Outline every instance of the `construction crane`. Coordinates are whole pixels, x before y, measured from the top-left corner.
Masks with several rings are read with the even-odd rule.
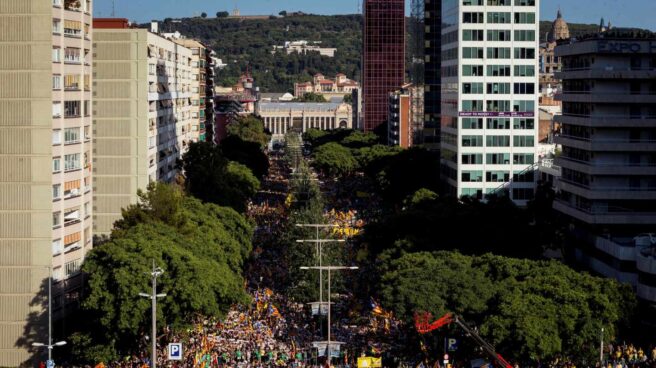
[[[458,326],[488,354],[496,360],[502,368],[513,368],[511,364],[506,361],[501,355],[497,353],[494,347],[483,339],[480,336],[476,331],[468,326],[462,317],[451,313],[448,313],[435,321],[431,322],[432,316],[430,313],[426,312],[415,314],[415,327],[419,334],[426,334],[448,325],[454,323]]]

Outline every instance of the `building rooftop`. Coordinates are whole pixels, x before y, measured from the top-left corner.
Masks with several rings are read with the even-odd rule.
[[[267,112],[299,111],[317,112],[318,111],[334,111],[338,109],[341,103],[335,102],[319,103],[313,102],[261,102],[259,107],[260,111]]]

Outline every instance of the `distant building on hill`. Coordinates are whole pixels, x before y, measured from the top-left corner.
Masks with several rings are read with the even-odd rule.
[[[272,54],[275,54],[279,51],[284,51],[289,54],[296,52],[299,54],[306,54],[309,52],[317,52],[321,55],[333,58],[337,49],[335,48],[324,48],[319,46],[320,41],[310,41],[300,40],[298,41],[291,41],[285,42],[284,46],[273,46]]]
[[[345,75],[340,73],[335,76],[335,80],[326,79],[323,74],[318,73],[314,76],[313,81],[302,83],[295,83],[294,88],[294,96],[297,98],[301,98],[308,93],[313,93],[323,95],[328,100],[334,97],[344,97],[344,95],[350,95],[354,90],[359,89],[359,83],[349,79]]]

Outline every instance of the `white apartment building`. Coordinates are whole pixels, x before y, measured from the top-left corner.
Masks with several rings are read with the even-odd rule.
[[[443,166],[443,175],[452,195],[482,197],[489,193],[506,193],[519,205],[523,205],[534,196],[534,164],[537,160],[536,148],[538,141],[539,0],[442,0],[442,88],[441,151]]]
[[[193,78],[192,53],[190,49],[143,29],[127,28],[127,20],[121,26],[110,20],[95,19],[94,23],[97,28],[93,51],[96,56],[94,63],[96,97],[94,101],[94,142],[96,151],[94,163],[94,229],[99,234],[109,234],[113,224],[121,215],[121,209],[137,202],[137,190],[146,188],[149,183],[156,181],[173,182],[177,174],[176,160],[182,157],[185,147],[198,135],[191,128],[199,122],[192,115],[192,86],[198,83]]]

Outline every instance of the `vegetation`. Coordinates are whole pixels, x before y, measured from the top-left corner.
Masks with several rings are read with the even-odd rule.
[[[263,151],[260,144],[256,142],[246,141],[242,140],[239,136],[233,135],[230,135],[221,141],[220,147],[223,154],[227,159],[244,165],[249,168],[256,177],[261,180],[265,177],[269,170],[269,162],[267,156]]]
[[[178,187],[159,183],[150,185],[147,192],[139,192],[139,203],[126,208],[110,239],[90,252],[85,259],[83,270],[88,276],[81,312],[84,323],[72,337],[74,356],[79,363],[90,363],[114,361],[124,354],[136,352],[148,342],[143,339],[150,327],[150,301],[138,294],[150,290],[150,271],[153,263],[165,271],[158,281],[158,293],[168,294],[158,302],[158,317],[160,325],[168,325],[176,329],[183,329],[196,314],[221,317],[233,303],[242,303],[249,300],[243,289],[242,267],[251,251],[252,226],[239,214],[231,209],[201,202],[184,194]]]
[[[270,137],[265,131],[264,127],[264,123],[261,119],[251,115],[240,118],[236,123],[229,124],[227,127],[227,132],[229,136],[235,136],[241,139],[242,141],[259,143],[263,149],[268,144]]]
[[[301,102],[319,102],[324,103],[329,101],[323,96],[323,95],[312,92],[308,93],[306,93],[301,97],[296,99],[296,101]]]

